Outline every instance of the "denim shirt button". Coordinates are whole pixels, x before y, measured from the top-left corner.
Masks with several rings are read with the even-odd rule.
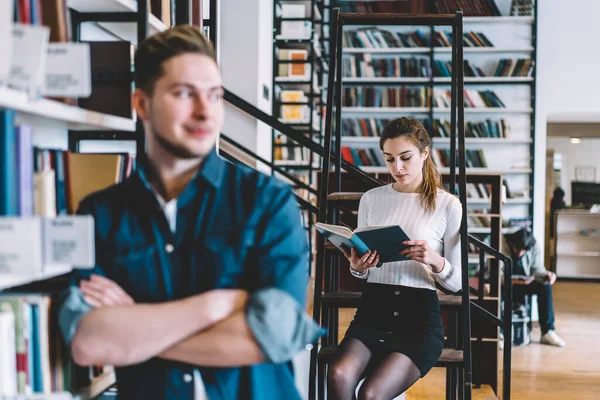
[[[184,374],[183,376],[183,380],[185,383],[189,383],[192,382],[193,379],[191,374]]]
[[[168,243],[165,247],[165,251],[169,254],[171,254],[174,250],[174,246],[172,244]]]

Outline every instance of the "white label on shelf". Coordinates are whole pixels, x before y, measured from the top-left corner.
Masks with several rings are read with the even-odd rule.
[[[42,267],[41,225],[39,218],[17,217],[0,217],[0,274],[9,273],[19,275],[36,275],[41,273]]]
[[[57,218],[45,219],[43,223],[44,241],[43,247],[45,264],[54,265],[71,265],[78,268],[92,268],[95,263],[94,234],[94,219],[90,216],[62,216]]]
[[[45,85],[41,95],[47,96],[62,97],[89,97],[91,93],[91,82],[90,51],[88,43],[50,43],[48,47],[45,75]]]
[[[12,66],[8,82],[13,88],[25,90],[34,95],[38,95],[41,91],[44,85],[45,75],[45,67],[47,55],[47,50],[50,30],[44,26],[35,26],[19,24],[15,24],[12,31],[13,45],[13,55]]]
[[[12,65],[13,43],[11,31],[13,26],[12,22],[13,12],[13,1],[0,1],[0,53],[2,56],[0,59],[0,83],[6,81],[10,73]]]

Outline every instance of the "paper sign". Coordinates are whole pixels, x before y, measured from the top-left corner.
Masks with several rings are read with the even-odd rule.
[[[12,32],[13,46],[13,56],[11,72],[8,81],[9,85],[17,89],[25,90],[34,94],[40,94],[44,86],[45,74],[45,68],[49,36],[50,30],[44,26],[35,26],[20,24],[14,24]]]
[[[91,92],[90,48],[88,43],[49,43],[46,63],[45,80],[45,85],[41,95],[56,97],[81,97],[85,98],[90,96]]]
[[[13,43],[12,35],[13,23],[12,19],[13,15],[13,1],[0,1],[0,53],[3,57],[0,57],[0,82],[6,82],[10,73],[12,65]]]
[[[4,274],[8,273],[18,275],[35,275],[41,273],[42,267],[42,251],[41,222],[39,218],[18,217],[2,217],[0,220],[0,274]]]
[[[90,216],[66,216],[46,219],[43,220],[43,242],[44,265],[68,265],[79,268],[92,268],[95,263],[94,234],[94,219]]]

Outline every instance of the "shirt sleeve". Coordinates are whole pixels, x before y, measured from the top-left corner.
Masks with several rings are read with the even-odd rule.
[[[531,256],[530,275],[533,275],[536,282],[541,283],[546,283],[546,279],[548,272],[544,265],[540,255],[539,245],[536,243],[529,251],[531,252]]]
[[[288,361],[297,353],[315,342],[325,332],[306,313],[304,309],[307,293],[310,254],[305,229],[302,225],[297,204],[291,188],[287,187],[275,186],[275,193],[266,190],[268,205],[260,224],[257,228],[256,265],[260,288],[253,293],[246,308],[246,316],[247,322],[267,361],[277,363]]]
[[[94,308],[86,302],[84,297],[79,288],[79,284],[81,280],[89,278],[91,274],[105,275],[104,271],[97,265],[92,269],[74,269],[71,274],[70,286],[59,294],[58,318],[58,322],[60,330],[66,343],[70,344],[76,332],[78,326],[83,317]],[[89,202],[83,201],[77,212],[78,215],[93,215],[92,208]]]
[[[460,234],[460,230],[462,215],[462,207],[461,203],[457,201],[453,201],[448,213],[446,228],[443,238],[443,255],[445,260],[443,269],[439,273],[435,274],[435,279],[446,289],[453,292],[458,292],[462,287],[461,257]]]
[[[368,226],[368,199],[366,194],[361,197],[359,204],[358,215],[357,228]],[[367,280],[369,275],[370,270],[367,270],[365,274],[361,276],[352,274],[356,278],[360,279]]]

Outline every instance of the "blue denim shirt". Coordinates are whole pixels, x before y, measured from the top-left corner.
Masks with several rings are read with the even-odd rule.
[[[73,285],[65,294],[59,315],[59,323],[67,341],[71,339],[81,318],[91,310],[77,288],[78,282],[93,273],[102,274],[119,284],[136,302],[156,303],[179,299],[217,288],[243,288],[252,294],[246,310],[247,322],[268,362],[248,367],[236,368],[200,368],[210,400],[247,398],[252,399],[299,399],[294,383],[291,355],[315,340],[322,332],[304,312],[308,273],[309,254],[304,230],[301,226],[297,204],[289,186],[249,168],[235,166],[223,160],[213,151],[205,160],[201,169],[178,198],[177,229],[173,234],[145,175],[143,162],[133,175],[121,184],[110,187],[87,198],[81,204],[79,212],[95,216],[97,266],[91,271],[81,270],[74,274]],[[155,358],[141,364],[116,369],[120,398],[127,399],[193,399],[193,384],[183,378],[198,366]]]

